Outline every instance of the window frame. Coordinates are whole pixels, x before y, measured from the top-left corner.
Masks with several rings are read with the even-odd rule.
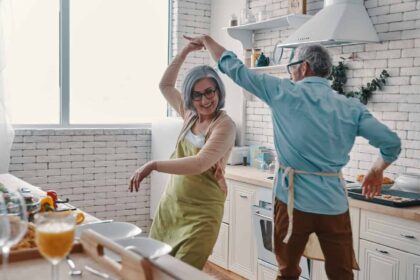
[[[59,9],[59,86],[60,90],[59,93],[60,97],[59,124],[12,124],[14,128],[22,129],[29,128],[151,128],[151,123],[144,122],[136,123],[106,124],[88,124],[70,124],[70,0],[60,0]],[[172,11],[173,5],[171,0],[168,0],[168,29],[167,64],[169,63],[172,52]],[[169,116],[169,108],[167,103],[166,116]]]

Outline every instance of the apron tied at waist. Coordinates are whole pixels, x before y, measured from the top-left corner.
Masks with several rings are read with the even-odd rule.
[[[290,167],[282,166],[284,165],[279,164],[279,169],[282,169],[283,171],[281,187],[286,189],[285,182],[286,177],[288,177],[288,185],[287,187],[288,191],[287,212],[289,221],[288,226],[287,233],[283,241],[283,242],[287,244],[292,234],[293,228],[293,220],[294,198],[294,175],[297,174],[315,175],[319,176],[332,177],[338,177],[344,189],[346,190],[345,182],[341,171],[336,173],[330,172],[332,173],[326,172],[310,172],[294,169]]]

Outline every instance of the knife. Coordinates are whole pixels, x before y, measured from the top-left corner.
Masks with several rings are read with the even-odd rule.
[[[84,266],[85,270],[86,270],[91,273],[104,279],[114,280],[116,278],[114,278],[107,274],[108,273],[101,272],[87,265]]]

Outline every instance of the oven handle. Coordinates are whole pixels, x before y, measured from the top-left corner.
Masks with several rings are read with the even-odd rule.
[[[269,220],[272,221],[272,218],[268,216],[260,214],[260,211],[256,210],[258,211],[255,211],[255,215]]]

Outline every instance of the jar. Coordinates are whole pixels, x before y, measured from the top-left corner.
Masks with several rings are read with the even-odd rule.
[[[256,67],[256,61],[260,55],[261,53],[261,49],[257,48],[253,48],[255,49],[252,49],[252,53],[250,66],[253,68],[254,67]]]
[[[252,66],[251,65],[252,51],[252,49],[245,49],[244,52],[244,64],[248,67]]]
[[[230,24],[229,24],[231,27],[239,25],[238,24],[238,19],[236,15],[234,14],[231,15]]]

